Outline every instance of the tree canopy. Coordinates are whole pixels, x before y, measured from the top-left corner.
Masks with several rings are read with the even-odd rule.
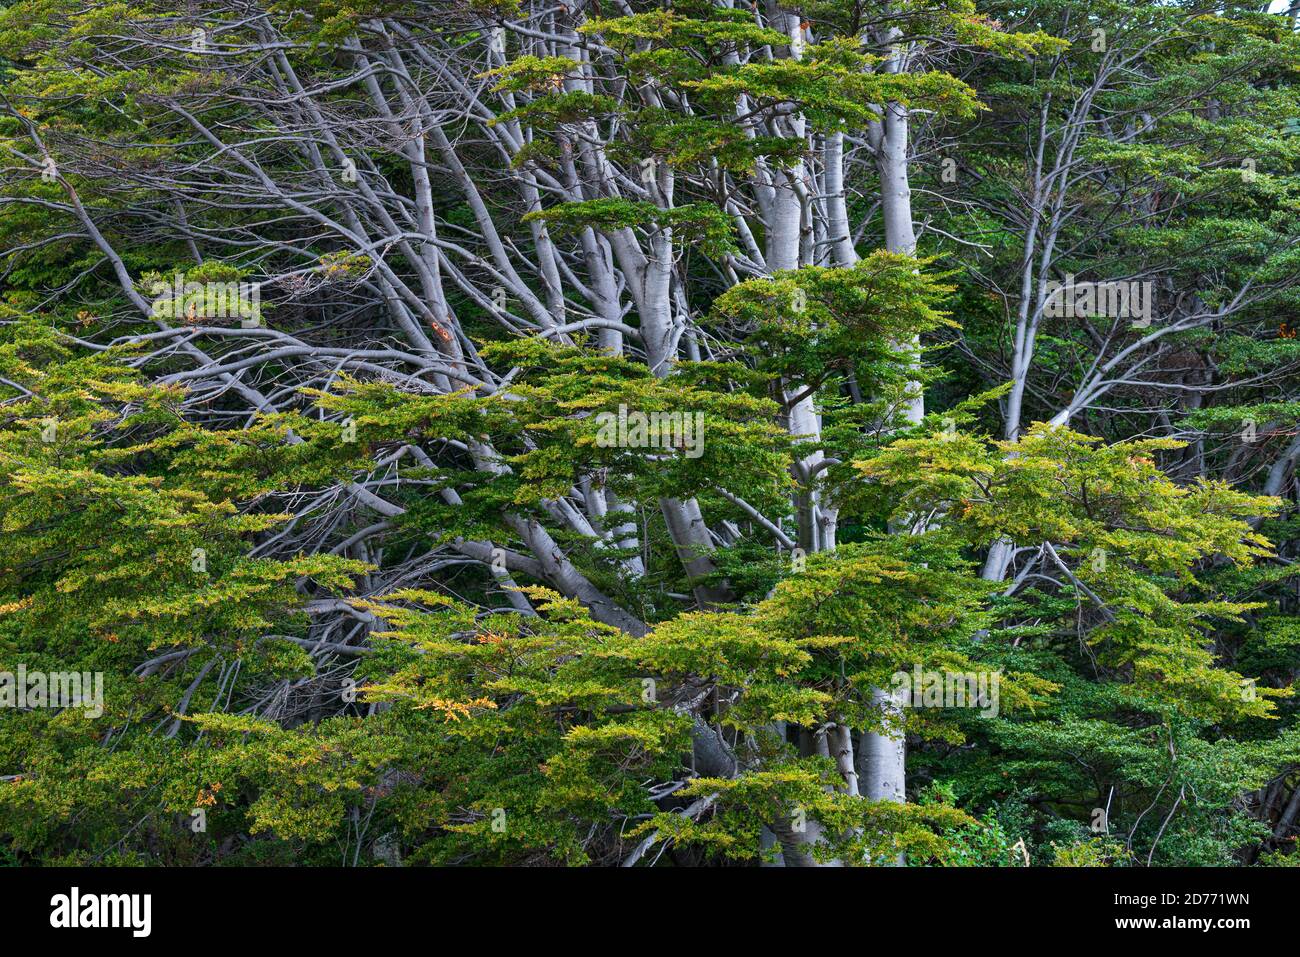
[[[1300,822],[1300,599],[1293,569],[1300,550],[1300,4],[1031,0],[739,3],[734,0],[326,0],[141,3],[0,2],[0,862],[8,864],[827,866],[1126,866],[1295,864]]]

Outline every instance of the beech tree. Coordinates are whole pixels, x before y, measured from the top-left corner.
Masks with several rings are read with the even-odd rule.
[[[91,719],[76,707],[0,709],[0,847],[17,862],[915,865],[1238,863],[1282,860],[1300,808],[1292,547],[1296,246],[1296,19],[1239,5],[933,0],[868,4],[481,0],[161,6],[23,0],[0,11],[0,459],[0,670],[104,674],[103,714]],[[1059,285],[1121,283],[1129,309],[1062,314]]]

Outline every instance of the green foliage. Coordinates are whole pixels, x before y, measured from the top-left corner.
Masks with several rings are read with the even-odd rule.
[[[591,226],[611,232],[636,227],[654,231],[668,231],[676,244],[697,245],[709,255],[720,255],[734,248],[730,219],[716,206],[705,204],[690,204],[665,210],[651,203],[616,199],[598,199],[562,204],[526,214],[521,222],[545,221],[557,236]]]
[[[0,707],[0,863],[333,864],[407,863],[545,865],[822,863],[939,866],[1294,865],[1263,797],[1292,790],[1300,753],[1292,686],[1300,661],[1293,573],[1300,521],[1284,498],[1253,493],[1294,439],[1298,267],[1296,38],[1278,16],[1110,0],[866,5],[814,0],[797,11],[806,49],[764,12],[692,0],[590,20],[565,7],[544,17],[564,43],[541,40],[535,11],[510,0],[275,3],[248,22],[230,10],[26,0],[0,10],[3,296],[0,314],[0,670],[102,674],[104,709]],[[1149,330],[1041,316],[1031,370],[1007,369],[1025,267],[1039,254],[1053,196],[1069,198],[1043,274],[1152,276],[1167,300],[1214,318],[1168,331],[1106,398],[997,442],[983,435],[1023,372],[1026,421],[1055,416],[1108,355],[1141,348]],[[921,252],[885,252],[874,190],[885,109],[911,122],[906,162]],[[908,789],[899,801],[863,798],[852,755],[871,734],[906,739]],[[996,678],[993,701],[881,702],[907,676]],[[1073,165],[1036,198],[1026,176],[1025,130],[1077,141]],[[793,196],[802,269],[767,271],[771,226],[751,208]],[[837,141],[867,177],[835,186],[815,165]],[[980,562],[1000,546],[1015,550],[1013,581],[986,581]],[[832,237],[823,207],[842,193],[860,230]],[[265,312],[238,285],[264,273],[281,279]],[[1134,57],[1120,80],[1091,89],[1096,70],[1115,55]],[[205,59],[188,39],[199,22],[222,53]],[[955,192],[934,168],[951,153],[963,171]],[[581,271],[608,256],[611,292]],[[230,364],[191,392],[193,365]],[[347,159],[364,174],[344,192],[335,181]],[[1108,24],[1111,54],[1091,44],[1094,23]],[[417,29],[431,54],[399,58]],[[429,344],[422,322],[458,333]],[[500,47],[474,48],[505,22]],[[650,341],[656,317],[674,345]]]

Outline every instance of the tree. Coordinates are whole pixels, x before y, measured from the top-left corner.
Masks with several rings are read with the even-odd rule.
[[[975,8],[968,0],[788,8],[715,2],[546,5],[512,2],[84,7],[54,0],[0,11],[0,55],[12,66],[0,112],[0,234],[7,301],[0,358],[0,520],[18,541],[0,569],[4,653],[17,664],[109,673],[105,714],[7,712],[0,805],[9,852],[23,860],[338,861],[564,863],[1008,863],[1018,838],[1040,858],[1205,862],[1262,847],[1259,825],[1233,805],[1300,767],[1284,698],[1296,665],[1282,592],[1289,535],[1278,498],[1294,455],[1280,450],[1261,495],[1248,493],[1247,453],[1220,450],[1210,426],[1289,422],[1289,402],[1218,360],[1290,362],[1286,342],[1261,346],[1248,330],[1294,293],[1292,141],[1275,128],[1296,100],[1284,68],[1297,42],[1284,17],[1121,4]],[[1066,273],[1157,284],[1161,322],[1149,331],[1089,318],[1057,331],[1048,283]],[[1028,771],[1003,786],[988,771],[1000,754],[1051,771],[1049,786],[1026,797]],[[1097,806],[1132,829],[1121,846],[1073,831]],[[1086,782],[1064,755],[1082,745],[1097,753]],[[1231,403],[1173,407],[1162,395],[1223,395]],[[1261,158],[1249,168],[1227,155],[1248,135]],[[1205,333],[1240,321],[1245,330],[1225,346]],[[1189,349],[1213,376],[1171,365]],[[1285,814],[1282,786],[1255,817]],[[1141,439],[1151,408],[1166,437]],[[1094,50],[1094,22],[1118,24]]]

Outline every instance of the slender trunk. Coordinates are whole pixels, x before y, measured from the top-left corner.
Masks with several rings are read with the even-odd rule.
[[[915,254],[915,241],[907,163],[908,139],[908,121],[905,107],[899,104],[886,104],[874,137],[881,188],[882,210],[887,251],[896,253]],[[864,796],[874,800],[905,802],[905,738],[901,729],[895,731],[887,728],[879,732],[864,732],[860,741],[862,787]],[[918,384],[908,387],[912,394],[904,410],[905,419],[910,423],[919,423],[925,415],[924,397]],[[886,717],[898,714],[902,704],[884,689],[872,689],[873,702]],[[915,353],[919,349],[919,341],[914,338],[911,345]]]

